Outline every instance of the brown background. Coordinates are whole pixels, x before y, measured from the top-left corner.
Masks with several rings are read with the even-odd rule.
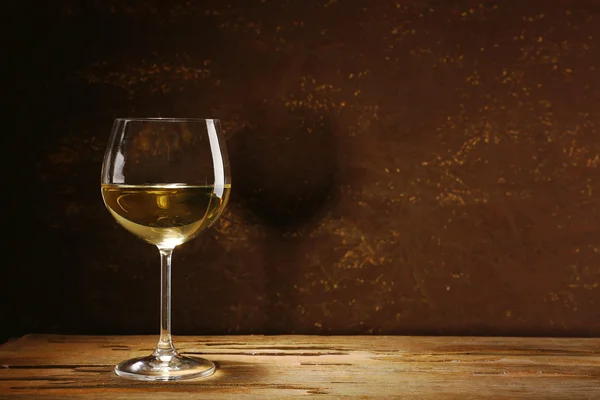
[[[233,195],[227,212],[210,232],[176,250],[174,257],[173,327],[176,334],[224,333],[567,335],[600,335],[600,2],[590,0],[422,1],[397,0],[63,1],[22,3],[13,18],[20,23],[14,37],[18,52],[8,60],[14,68],[15,128],[5,131],[8,182],[3,191],[9,222],[4,281],[2,338],[30,332],[97,333],[154,333],[158,332],[159,253],[118,226],[103,206],[99,186],[101,160],[113,118],[120,116],[222,117],[226,129],[233,174]]]

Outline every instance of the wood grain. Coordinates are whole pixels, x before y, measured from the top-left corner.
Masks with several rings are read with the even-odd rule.
[[[178,337],[176,343],[181,353],[205,357],[217,363],[218,371],[210,378],[170,383],[148,383],[126,380],[113,374],[113,366],[120,360],[149,353],[157,338],[150,336],[85,336],[29,335],[3,345],[0,349],[0,397],[5,398],[34,398],[53,399],[76,398],[121,399],[185,399],[198,397],[216,399],[343,397],[367,399],[382,398],[466,399],[477,398],[495,399],[500,398],[600,399],[600,339],[467,337],[335,336],[256,336]]]

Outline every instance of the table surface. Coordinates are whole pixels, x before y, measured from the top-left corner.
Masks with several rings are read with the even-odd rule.
[[[208,358],[217,364],[218,370],[212,377],[176,382],[143,382],[124,379],[113,374],[113,366],[122,359],[150,354],[157,338],[150,336],[90,336],[28,335],[0,346],[0,394],[1,398],[48,399],[81,398],[119,399],[163,399],[202,398],[221,399],[343,397],[366,399],[379,398],[465,399],[474,398],[489,398],[600,399],[600,339],[586,338],[425,337],[389,336],[220,336],[175,337],[175,343],[182,354]]]

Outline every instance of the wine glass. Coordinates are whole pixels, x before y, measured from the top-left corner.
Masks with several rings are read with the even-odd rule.
[[[177,380],[209,376],[215,371],[215,365],[209,360],[181,356],[173,346],[171,334],[171,256],[175,247],[190,240],[207,229],[219,218],[227,203],[231,186],[230,168],[225,144],[221,131],[220,121],[215,119],[169,118],[117,118],[114,123],[102,166],[101,189],[104,202],[111,215],[128,231],[158,248],[161,261],[161,301],[160,336],[157,347],[151,355],[121,362],[115,368],[116,375],[141,380]]]

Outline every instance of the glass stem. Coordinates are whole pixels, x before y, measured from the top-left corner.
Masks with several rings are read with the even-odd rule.
[[[171,330],[171,260],[173,248],[159,248],[161,260],[161,309],[160,332],[160,338],[153,355],[161,358],[162,359],[169,359],[177,355],[177,352],[172,343]]]

